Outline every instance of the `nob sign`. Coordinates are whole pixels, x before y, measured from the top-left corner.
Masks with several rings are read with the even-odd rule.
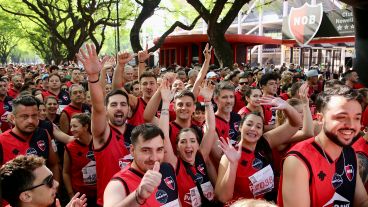
[[[291,8],[290,14],[288,20],[289,28],[291,34],[300,46],[304,46],[308,44],[316,34],[321,24],[323,15],[323,9],[322,2],[316,5],[312,5],[305,3],[302,7],[296,8]]]

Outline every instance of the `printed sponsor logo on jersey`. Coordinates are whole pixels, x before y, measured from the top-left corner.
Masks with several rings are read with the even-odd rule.
[[[88,151],[86,155],[86,158],[90,160],[95,161],[95,159],[93,151]]]
[[[194,176],[196,176],[195,181],[197,183],[202,184],[203,180],[203,176],[198,173]]]
[[[259,169],[258,170],[262,169],[263,165],[263,163],[260,159],[256,158],[255,158],[252,163],[252,167],[255,169]]]
[[[168,194],[164,191],[162,190],[158,190],[156,193],[155,197],[157,201],[161,203],[162,204],[168,203],[167,202],[168,198]]]
[[[342,179],[341,175],[339,175],[336,173],[335,173],[332,179],[332,184],[334,188],[335,189],[339,188],[343,183],[343,179]]]
[[[164,181],[167,186],[168,187],[172,190],[175,190],[175,183],[172,177],[170,176],[165,178],[164,177]]]
[[[199,164],[197,168],[199,172],[203,175],[205,175],[205,170],[203,164],[200,164],[200,166]]]
[[[350,206],[350,201],[345,198],[337,193],[335,192],[331,199],[324,205],[321,207],[350,207],[351,205]]]
[[[27,148],[26,155],[38,155],[36,150],[33,148],[29,148],[28,150]]]
[[[350,165],[346,165],[344,168],[346,176],[350,182],[351,181],[352,181],[354,177],[354,170],[353,166],[349,164]]]
[[[191,196],[189,192],[185,194],[184,197],[184,202],[190,205],[191,205]]]
[[[43,140],[39,140],[38,142],[37,140],[37,145],[40,150],[45,151],[46,147],[45,141]]]

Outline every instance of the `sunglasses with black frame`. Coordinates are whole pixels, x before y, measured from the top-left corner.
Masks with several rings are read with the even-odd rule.
[[[32,190],[41,186],[45,185],[50,188],[52,188],[54,184],[54,179],[53,175],[50,175],[48,176],[43,180],[41,184],[36,185],[25,189],[20,192],[22,192]]]

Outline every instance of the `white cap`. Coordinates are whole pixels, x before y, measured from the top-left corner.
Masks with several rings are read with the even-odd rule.
[[[219,76],[214,72],[212,71],[208,73],[207,73],[206,77],[207,79]]]

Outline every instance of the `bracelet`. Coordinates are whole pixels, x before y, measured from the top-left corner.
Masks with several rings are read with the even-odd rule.
[[[212,106],[212,102],[204,102],[204,105],[205,107]]]
[[[92,81],[88,80],[89,83],[95,83],[99,82],[99,77],[96,81]]]
[[[137,204],[142,205],[144,205],[146,203],[146,199],[144,199],[143,203],[140,203],[138,199],[139,199],[140,195],[139,197],[139,193],[138,190],[140,189],[137,189],[135,195],[135,199],[137,203]]]
[[[139,61],[139,63],[146,63],[143,61]]]

